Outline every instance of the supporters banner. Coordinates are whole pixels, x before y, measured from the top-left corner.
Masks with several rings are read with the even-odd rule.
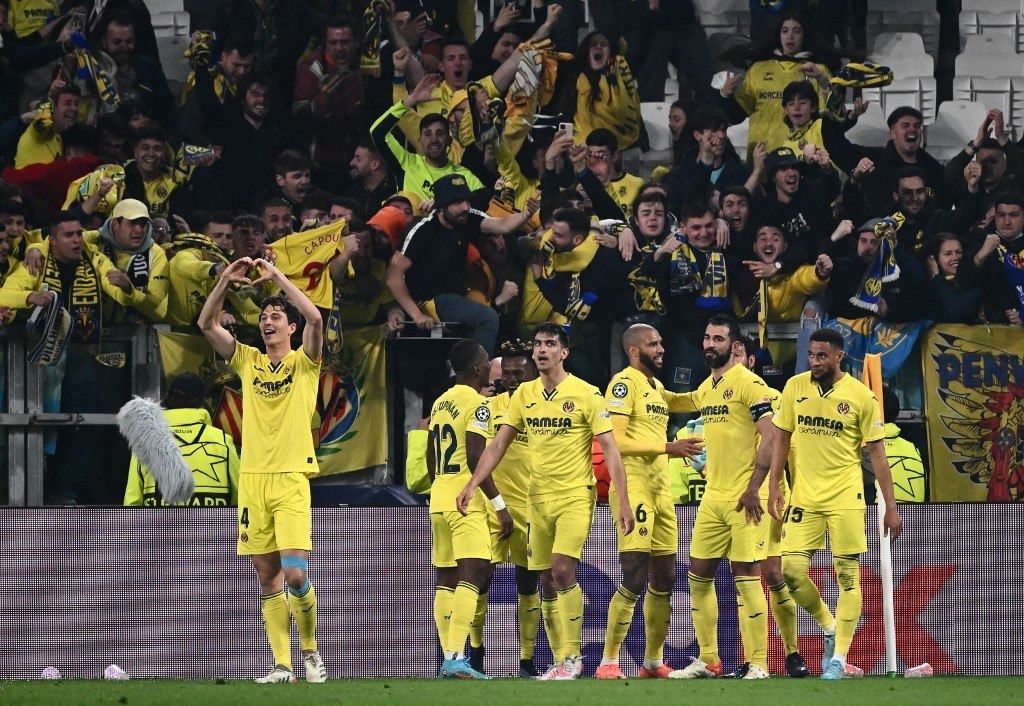
[[[1021,451],[1021,431],[1024,427],[1024,340],[1019,326],[971,326],[950,324],[937,326],[927,333],[922,351],[930,464],[930,498],[938,502],[976,501],[983,502],[1009,502],[1024,500],[1024,455]]]
[[[871,316],[854,319],[840,318],[827,318],[822,326],[839,331],[843,336],[845,341],[846,361],[849,366],[851,374],[858,378],[862,375],[865,356],[870,353],[880,356],[883,378],[888,379],[894,375],[910,355],[920,335],[928,322],[924,321],[904,323],[895,323],[884,321]]]
[[[258,582],[248,559],[236,556],[237,512],[229,508],[0,508],[4,552],[0,552],[0,624],[11,639],[0,640],[4,679],[35,679],[46,666],[57,667],[66,678],[99,678],[107,664],[117,663],[134,678],[249,679],[266,674],[273,661],[262,627]],[[952,504],[900,507],[906,529],[892,547],[898,670],[928,662],[937,674],[1016,675],[1024,674],[1024,632],[1020,628],[1020,609],[1024,602],[1024,533],[1006,530],[1024,525],[1024,506]],[[435,573],[430,564],[430,521],[427,507],[394,508],[313,508],[310,578],[318,594],[318,640],[330,677],[432,677],[440,664],[432,609]],[[583,646],[586,675],[592,675],[600,661],[609,602],[620,581],[615,528],[607,506],[599,506],[578,574],[584,594]],[[492,583],[484,636],[487,672],[498,677],[518,674],[519,654],[515,579],[511,565],[499,565]],[[847,659],[868,673],[885,673],[884,638],[877,532],[871,531],[860,571],[865,610]],[[672,667],[684,667],[698,651],[690,615],[686,556],[696,507],[677,507],[680,532],[679,557],[665,657]],[[715,579],[719,605],[719,649],[726,671],[743,661],[737,622],[735,589],[725,561]],[[619,658],[624,674],[635,678],[644,654],[642,610],[638,605]],[[816,624],[800,610],[798,644],[813,673],[818,673],[824,638]],[[838,591],[828,552],[817,552],[810,574],[834,609]],[[782,648],[773,625],[769,631],[769,666],[775,674],[784,674]],[[541,669],[550,665],[551,655],[542,625],[534,658]],[[736,702],[750,697],[751,691],[724,680],[720,689],[737,691]],[[296,636],[292,636],[293,662],[301,668]],[[817,684],[807,681],[808,698],[819,698]],[[867,527],[876,527],[875,508],[867,509]]]
[[[321,375],[317,412],[320,432],[317,456],[321,476],[350,472],[387,463],[387,396],[385,378],[385,357],[384,330],[383,326],[369,326],[344,331],[344,340],[339,354],[334,357],[331,368],[325,368]]]

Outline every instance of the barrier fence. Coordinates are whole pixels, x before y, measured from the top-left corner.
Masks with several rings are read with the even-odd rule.
[[[66,678],[97,678],[107,664],[118,663],[136,678],[252,678],[264,674],[272,660],[262,631],[257,582],[247,559],[235,556],[236,518],[231,509],[6,509],[0,509],[0,570],[6,578],[0,593],[0,624],[12,639],[0,641],[0,654],[10,679],[35,678],[45,666],[57,666]],[[1024,563],[1024,509],[1020,505],[901,505],[906,531],[893,547],[899,670],[928,661],[938,673],[977,675],[1022,675],[1024,583],[1020,578]],[[434,572],[430,566],[430,529],[427,508],[314,508],[314,548],[310,571],[319,599],[319,643],[331,677],[429,677],[436,673],[438,658],[432,608]],[[607,506],[599,506],[579,577],[586,596],[584,624],[585,668],[591,675],[599,662],[609,600],[620,578],[613,527]],[[501,565],[494,579],[485,634],[487,672],[504,677],[518,670],[516,590],[510,565]],[[885,671],[877,540],[871,531],[862,570],[865,611],[848,660],[872,674]],[[696,507],[679,507],[680,558],[666,658],[673,666],[684,666],[696,652],[686,581],[686,552]],[[716,582],[720,604],[719,648],[727,670],[742,661],[732,579],[723,565]],[[637,610],[620,661],[626,674],[635,676],[643,653],[642,610]],[[822,633],[801,610],[800,647],[812,668],[821,657]],[[811,570],[833,608],[838,593],[828,553],[818,552]],[[772,624],[770,642],[771,671],[783,674],[781,647]],[[542,629],[536,654],[539,667],[550,663],[550,654]],[[875,527],[874,509],[868,509],[867,527]]]

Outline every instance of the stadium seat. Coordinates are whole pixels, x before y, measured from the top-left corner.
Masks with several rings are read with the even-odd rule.
[[[672,164],[672,137],[668,125],[668,119],[671,101],[666,102],[649,102],[641,103],[641,114],[644,121],[651,149],[640,156],[639,161],[642,166],[642,172],[646,174],[653,167]]]
[[[857,124],[846,133],[847,138],[852,142],[863,145],[885,145],[889,138],[889,129],[886,123],[887,113],[883,112],[882,107],[876,102],[871,102],[868,106],[867,111],[859,117]]]
[[[151,15],[154,30],[156,37],[189,37],[190,17],[188,12],[180,11],[173,12],[164,12],[156,13]]]
[[[740,123],[729,127],[727,131],[727,136],[740,156],[746,164],[746,161],[749,127],[749,118]]]
[[[1010,37],[1017,53],[1024,51],[1024,38],[1021,31],[1021,26],[1024,22],[1024,18],[1019,9],[1017,11],[999,12],[965,10],[960,13],[959,20],[961,48],[965,47],[967,38],[973,35],[1001,35]]]
[[[189,48],[190,41],[188,35],[172,37],[158,35],[156,39],[162,67],[168,81],[172,83],[184,83],[187,79],[190,69],[189,65],[184,56],[184,51]]]
[[[147,0],[145,3],[152,16],[161,13],[179,12],[185,9],[183,0]]]
[[[927,124],[935,119],[937,103],[937,89],[934,74],[934,60],[926,54],[892,57],[873,55],[872,59],[893,68],[896,78],[890,86],[878,88],[863,88],[863,99],[879,102],[883,114],[888,114],[892,109],[901,105],[909,105],[921,111]]]
[[[914,32],[883,32],[876,36],[871,55],[890,57],[927,54],[921,34]]]
[[[953,99],[979,102],[990,108],[998,108],[1003,111],[1008,128],[1019,133],[1024,124],[1024,55],[1016,55],[1011,38],[999,35],[975,35],[968,38],[965,50],[956,60],[956,69],[953,81]]]
[[[947,161],[961,151],[968,142],[975,138],[979,127],[987,114],[987,107],[981,103],[957,100],[944,102],[939,108],[935,122],[925,128],[925,142],[928,152],[937,159],[943,162]]]
[[[729,34],[750,35],[750,17],[748,0],[695,0],[694,5],[699,20],[709,38],[714,34]]]
[[[1022,4],[1020,0],[962,0],[961,9],[965,11],[968,10],[994,12],[1017,12],[1021,10]]]
[[[890,0],[873,0],[869,5],[867,16],[867,33],[869,37],[887,33],[917,33],[922,37],[924,49],[930,56],[937,56],[939,41],[939,16],[934,1],[923,5],[919,2],[898,2],[899,9],[894,8],[895,3]]]

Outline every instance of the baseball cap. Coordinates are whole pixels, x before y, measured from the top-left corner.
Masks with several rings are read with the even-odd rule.
[[[125,218],[131,221],[143,218],[150,220],[149,208],[142,202],[136,199],[124,199],[117,203],[114,208],[111,215],[112,218]]]
[[[766,159],[766,169],[770,173],[777,169],[787,166],[799,166],[801,162],[797,155],[792,148],[786,147],[780,147],[769,153]]]
[[[473,195],[463,175],[459,174],[449,174],[438,179],[433,183],[434,208],[442,208],[458,201],[469,201]]]

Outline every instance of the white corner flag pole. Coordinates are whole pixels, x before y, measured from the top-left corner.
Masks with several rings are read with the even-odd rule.
[[[885,652],[887,677],[896,677],[897,662],[894,601],[894,585],[890,538],[886,535],[884,525],[885,501],[875,480],[877,504],[877,523],[879,538],[879,545],[880,573],[882,585],[883,615],[885,639]]]
[[[876,493],[877,525],[879,540],[880,575],[882,584],[883,614],[886,669],[887,676],[891,678],[896,676],[897,663],[893,571],[890,538],[885,534],[884,519],[886,509],[885,502],[876,479],[875,484]],[[874,354],[867,354],[864,362],[863,381],[875,394],[882,414],[883,383],[880,357]]]

